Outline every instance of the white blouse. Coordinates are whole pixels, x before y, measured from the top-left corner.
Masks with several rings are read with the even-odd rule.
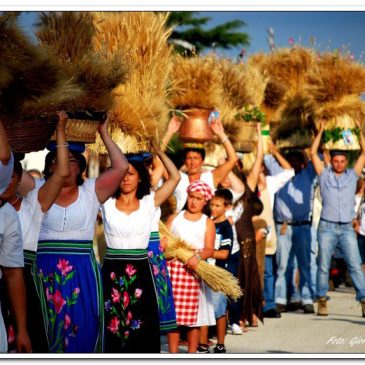
[[[3,207],[0,208],[0,266],[18,268],[24,266],[23,249],[23,244],[21,236],[20,222],[15,209],[7,202]],[[0,307],[0,353],[5,353],[7,350],[7,336]],[[2,275],[0,268],[0,279]]]
[[[92,241],[94,236],[94,229],[96,219],[100,205],[98,198],[95,191],[95,183],[96,179],[87,179],[78,189],[78,199],[67,207],[62,207],[54,203],[48,212],[44,214],[44,218],[39,236],[39,240],[87,240]]]
[[[184,217],[185,210],[179,213],[175,218],[172,223],[171,232],[175,235],[186,241],[186,243],[190,245],[196,249],[203,249],[205,244],[206,221],[208,217],[203,214],[200,219],[196,221],[192,221],[188,220]]]
[[[115,249],[146,249],[148,245],[153,221],[156,211],[160,207],[155,207],[154,198],[156,193],[152,192],[150,194],[143,197],[139,202],[140,204],[139,209],[129,214],[127,214],[116,208],[116,198],[109,198],[101,207],[104,225],[104,229],[107,247]]]
[[[23,198],[20,208],[18,212],[18,216],[20,221],[23,243],[23,249],[28,250],[35,252],[37,251],[38,240],[42,222],[44,215],[42,211],[41,206],[38,200],[38,194],[39,190],[40,189],[36,188],[29,192],[27,196]]]
[[[155,213],[153,217],[151,228],[151,232],[159,232],[159,223],[161,216],[161,208],[159,207],[157,207]]]
[[[14,163],[14,158],[12,153],[11,152],[11,157],[7,165],[3,165],[1,161],[0,162],[0,194],[2,194],[7,188],[10,182],[12,176]]]

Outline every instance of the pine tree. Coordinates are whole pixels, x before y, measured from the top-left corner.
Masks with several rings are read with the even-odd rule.
[[[218,48],[229,49],[236,46],[246,46],[250,44],[250,38],[248,34],[241,31],[239,29],[247,24],[241,20],[235,20],[227,22],[211,28],[207,28],[206,25],[212,17],[204,17],[197,15],[199,12],[171,12],[168,19],[168,25],[176,27],[171,36],[170,41],[175,44],[177,51],[185,50],[192,51],[192,47],[197,54],[198,53],[207,48]]]

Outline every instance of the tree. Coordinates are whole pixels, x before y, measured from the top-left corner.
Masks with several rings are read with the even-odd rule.
[[[246,46],[250,44],[250,38],[248,34],[238,30],[247,24],[241,20],[236,20],[230,21],[209,29],[205,27],[211,18],[198,16],[198,12],[171,12],[169,16],[167,24],[176,27],[169,40],[176,45],[177,50],[192,51],[192,48],[195,48],[195,52],[198,53],[207,48],[213,47],[218,48],[229,49],[236,46]]]

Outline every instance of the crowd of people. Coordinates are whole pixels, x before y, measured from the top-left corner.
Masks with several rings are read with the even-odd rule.
[[[211,122],[211,129],[223,146],[227,157],[214,169],[204,168],[205,150],[202,144],[188,143],[184,145],[184,164],[179,169],[165,153],[166,147],[181,125],[179,118],[173,117],[162,140],[161,149],[153,154],[147,152],[123,154],[108,133],[109,114],[97,129],[108,153],[111,166],[96,178],[87,178],[87,162],[83,154],[85,147],[82,143],[67,142],[65,131],[68,118],[66,112],[59,112],[55,141],[49,143],[42,178],[37,178],[23,169],[19,159],[11,150],[4,128],[0,122],[0,270],[1,279],[0,352],[75,353],[157,353],[161,351],[160,334],[167,335],[169,352],[176,353],[185,339],[190,353],[210,353],[209,339],[213,330],[218,338],[213,353],[226,353],[225,336],[227,331],[240,336],[268,318],[280,318],[282,312],[301,309],[306,314],[315,314],[314,303],[318,302],[317,315],[327,316],[331,309],[327,308],[331,259],[337,247],[345,260],[365,318],[365,276],[364,271],[365,213],[364,185],[361,176],[365,163],[365,140],[361,131],[360,138],[361,151],[353,167],[349,169],[347,151],[335,150],[322,154],[318,152],[323,131],[322,125],[308,153],[303,150],[290,150],[283,154],[270,142],[268,155],[264,153],[260,122],[257,126],[258,139],[253,166],[243,166],[218,117]],[[201,260],[228,271],[237,278],[244,296],[235,301],[212,289],[195,274]],[[175,259],[166,259],[164,255],[168,242],[159,236],[159,226],[163,206],[172,200],[175,204],[168,204],[171,213],[165,222],[173,235],[186,241],[193,249],[191,257],[185,262]],[[106,245],[105,255],[98,261],[92,248],[98,215],[102,219]],[[318,194],[323,208],[318,213],[313,209]]]

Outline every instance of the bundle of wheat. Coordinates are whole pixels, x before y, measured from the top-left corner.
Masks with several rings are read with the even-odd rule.
[[[94,48],[99,49],[105,49],[105,58],[114,58],[115,53],[122,49],[129,67],[128,81],[123,84],[118,84],[113,93],[115,104],[112,112],[110,129],[113,139],[117,140],[120,146],[130,152],[137,152],[143,145],[143,150],[150,150],[155,148],[166,128],[169,110],[165,100],[169,91],[168,77],[171,67],[171,57],[172,47],[167,44],[167,40],[173,29],[165,27],[168,14],[164,13],[141,12],[101,13],[93,13],[94,21],[97,32],[93,40]],[[91,150],[101,153],[105,150],[98,139],[94,145],[89,146]],[[122,142],[126,135],[129,143]]]
[[[316,130],[312,115],[312,106],[309,99],[300,93],[298,93],[288,100],[287,101],[281,115],[281,119],[280,124],[276,124],[271,131],[271,137],[276,143],[276,147],[281,148],[305,148],[310,146],[313,140]]]
[[[289,49],[278,49],[269,54],[265,54],[259,53],[249,58],[248,62],[257,66],[260,70],[262,74],[268,77],[268,82],[266,87],[264,100],[260,107],[263,112],[265,112],[267,122],[271,124],[280,121],[280,115],[284,107],[285,99],[298,92],[306,81],[307,77],[307,73],[313,66],[315,62],[315,54],[313,50],[302,47],[296,47]]]
[[[227,271],[216,266],[213,266],[204,261],[199,261],[196,271],[197,275],[210,287],[215,291],[221,292],[236,301],[240,298],[243,294],[238,282],[238,279]],[[189,246],[186,242],[174,236],[166,226],[160,221],[159,228],[161,238],[167,242],[167,246],[165,249],[164,254],[167,260],[177,259],[178,260],[185,264],[193,255],[195,250]]]
[[[324,143],[326,148],[331,149],[358,149],[359,145],[357,139],[358,130],[356,121],[363,125],[365,118],[365,114],[364,105],[359,95],[365,91],[365,66],[335,54],[326,53],[318,57],[317,65],[310,70],[304,91],[312,106],[312,111],[311,116],[317,124],[321,119],[325,121]],[[353,143],[348,142],[342,132],[350,129],[354,134],[352,137]]]
[[[64,78],[58,66],[38,47],[34,45],[31,41],[20,29],[16,22],[16,18],[6,15],[0,16],[0,51],[1,55],[0,76],[0,112],[6,119],[13,120],[18,120],[24,102],[30,102],[36,100],[45,94],[54,90]]]
[[[80,110],[103,111],[110,109],[113,105],[113,101],[112,92],[116,86],[125,80],[127,69],[121,51],[115,53],[114,58],[106,58],[103,50],[96,50],[93,46],[93,39],[96,35],[96,31],[92,14],[87,12],[48,12],[42,14],[36,35],[42,47],[51,55],[55,58],[62,69],[69,77],[74,79],[75,83],[81,87],[86,93],[74,99],[69,105],[68,110]]]

